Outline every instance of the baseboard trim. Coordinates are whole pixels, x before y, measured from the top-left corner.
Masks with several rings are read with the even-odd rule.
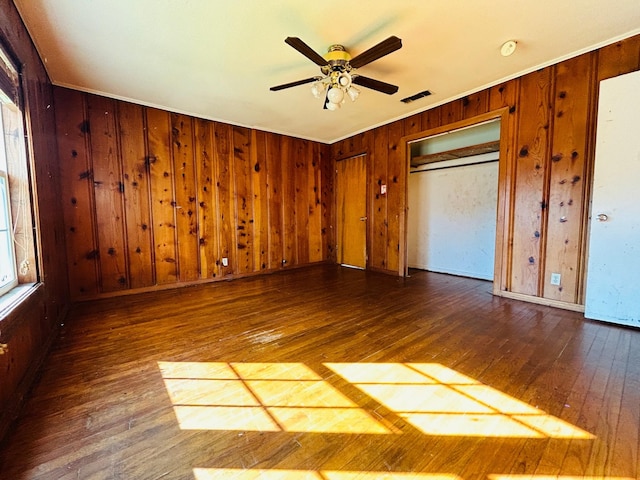
[[[585,305],[576,304],[555,300],[538,297],[506,291],[493,292],[497,296],[536,304],[578,312],[584,313],[585,309]]]

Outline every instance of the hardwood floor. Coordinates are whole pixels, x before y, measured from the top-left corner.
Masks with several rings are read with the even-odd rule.
[[[475,479],[506,480],[562,478],[638,478],[640,414],[640,331],[585,320],[581,314],[494,297],[489,282],[422,272],[405,279],[330,266],[318,266],[267,276],[82,304],[73,309],[11,434],[5,439],[0,454],[0,478],[5,479],[299,479]]]

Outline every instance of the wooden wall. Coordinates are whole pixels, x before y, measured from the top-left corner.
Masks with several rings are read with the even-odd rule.
[[[33,194],[34,226],[40,246],[38,267],[41,285],[15,309],[4,311],[0,321],[0,344],[6,345],[0,353],[0,440],[4,435],[35,375],[57,330],[57,326],[63,321],[69,301],[62,215],[59,205],[58,169],[53,102],[51,86],[44,68],[14,5],[11,0],[0,0],[0,40],[5,48],[21,66],[24,99],[28,157],[31,165],[31,175],[36,184]]]
[[[404,217],[406,205],[407,162],[402,149],[403,137],[450,125],[454,127],[464,120],[504,108],[510,112],[502,126],[506,137],[501,146],[499,221],[504,228],[499,234],[498,268],[499,290],[526,297],[541,298],[567,305],[583,303],[586,246],[591,177],[593,166],[598,85],[600,80],[640,69],[640,35],[546,68],[407,118],[343,140],[332,145],[332,159],[337,160],[364,153],[369,156],[369,234],[368,238],[369,268],[397,274],[404,269]],[[553,271],[562,274],[562,287],[550,285],[550,275]],[[382,183],[388,184],[388,195],[380,196],[378,186]]]
[[[235,277],[324,261],[331,258],[330,208],[332,179],[328,147],[322,144],[201,119],[56,87],[54,91],[61,167],[61,185],[71,295],[75,300]],[[228,258],[228,266],[223,265],[222,258]]]

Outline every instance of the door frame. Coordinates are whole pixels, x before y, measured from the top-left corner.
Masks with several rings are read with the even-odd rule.
[[[365,157],[365,210],[366,214],[365,237],[365,265],[364,270],[369,270],[370,266],[370,229],[372,214],[370,210],[371,204],[369,197],[370,189],[369,175],[370,169],[369,161],[370,157],[368,150],[358,153],[349,155],[345,157],[337,158],[333,167],[333,184],[335,189],[333,197],[333,210],[335,213],[335,222],[336,227],[335,234],[335,242],[338,246],[338,201],[337,178],[338,172],[336,163],[360,157]],[[341,266],[339,255],[336,247],[335,258],[337,264]]]
[[[500,119],[500,137],[498,179],[498,194],[495,245],[495,255],[493,285],[493,294],[500,295],[508,289],[508,279],[510,278],[511,252],[507,247],[511,234],[509,227],[512,223],[511,218],[513,214],[512,201],[513,197],[512,186],[512,179],[514,168],[513,159],[509,160],[509,140],[508,136],[509,108],[505,107],[466,119],[401,137],[401,156],[405,159],[405,186],[404,199],[401,211],[400,231],[400,256],[399,275],[408,277],[408,237],[407,233],[408,215],[408,188],[409,182],[411,153],[410,144],[425,138],[493,120]]]

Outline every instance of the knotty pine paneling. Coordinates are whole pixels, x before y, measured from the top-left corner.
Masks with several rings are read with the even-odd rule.
[[[420,114],[422,127],[423,131],[427,131],[442,126],[441,115],[442,108],[435,108],[425,111]]]
[[[29,276],[33,279],[36,271],[40,285],[15,308],[5,313],[0,321],[0,343],[6,345],[0,358],[0,441],[4,435],[15,416],[57,332],[59,325],[64,321],[69,303],[69,284],[67,274],[67,251],[65,244],[67,234],[61,206],[61,184],[58,180],[66,160],[59,161],[52,92],[47,73],[12,1],[0,0],[0,42],[20,66],[24,120],[24,137],[31,184],[33,223],[33,229],[38,247],[36,262],[30,266]],[[71,172],[70,182],[75,182],[83,170]],[[89,188],[85,179],[84,188]],[[91,269],[91,262],[85,262]],[[93,285],[96,278],[93,272]],[[84,143],[80,151],[84,151]]]
[[[513,236],[512,249],[512,278],[511,291],[528,295],[539,296],[539,278],[544,261],[542,257],[542,237],[547,205],[545,188],[547,183],[548,155],[550,121],[550,95],[552,84],[552,68],[547,68],[522,77],[520,82],[519,121],[516,143],[517,147],[514,176],[517,188],[513,208],[513,230],[519,234]]]
[[[552,145],[549,177],[548,216],[546,237],[547,249],[545,257],[543,297],[572,303],[579,297],[581,284],[578,276],[581,272],[579,256],[581,252],[585,193],[586,170],[589,151],[587,140],[590,132],[584,126],[589,124],[591,114],[589,100],[595,87],[595,55],[582,55],[555,66],[555,82]],[[550,285],[551,273],[561,273],[561,286]]]
[[[232,159],[233,153],[233,131],[230,125],[219,123],[214,123],[215,135],[214,143],[216,151],[217,176],[215,184],[218,196],[218,210],[219,254],[218,262],[219,262],[221,275],[225,276],[231,274],[236,265],[236,261],[235,198],[235,190]],[[227,258],[227,265],[223,264],[222,258]]]
[[[307,184],[308,220],[307,226],[309,233],[309,246],[308,244],[309,256],[308,261],[312,263],[323,260],[322,234],[322,203],[321,199],[322,191],[322,181],[321,158],[320,149],[322,148],[317,142],[309,142],[309,159]]]
[[[310,142],[306,140],[301,140],[296,142],[295,165],[295,173],[294,177],[295,191],[295,232],[297,255],[297,262],[301,264],[305,264],[309,263],[309,242],[304,240],[304,232],[308,232],[309,220],[309,204],[308,199],[310,191],[308,180],[308,174],[309,168],[308,161],[311,151],[309,150]]]
[[[602,80],[632,72],[640,69],[640,34],[628,39],[603,47],[597,51],[597,78],[598,82]]]
[[[387,226],[388,232],[399,232],[395,234],[386,235],[387,243],[387,269],[398,272],[405,267],[401,261],[401,243],[405,244],[402,235],[404,229],[404,205],[406,205],[406,178],[408,173],[403,156],[404,149],[400,147],[404,133],[404,125],[402,120],[389,125],[387,179]]]
[[[281,148],[283,138],[279,136],[269,136],[265,146],[266,154],[267,180],[267,209],[269,213],[268,238],[268,268],[273,270],[281,267],[284,256],[283,229],[284,223],[282,170],[281,166],[282,152]]]
[[[115,101],[102,97],[92,96],[87,98],[86,119],[86,127],[91,138],[89,143],[88,156],[93,159],[89,172],[92,179],[94,205],[101,205],[95,212],[95,225],[97,244],[97,256],[100,278],[99,284],[102,291],[109,292],[128,288],[128,274],[126,268],[126,249],[124,237],[123,205],[124,199],[124,185],[116,132]]]
[[[508,108],[508,115],[502,125],[501,160],[500,164],[496,271],[499,284],[493,286],[496,292],[514,292],[530,297],[540,297],[568,305],[583,303],[590,186],[593,164],[598,86],[600,80],[640,69],[640,36],[635,36],[451,102],[338,142],[331,146],[333,161],[366,152],[369,157],[369,219],[368,267],[397,275],[404,260],[395,254],[395,247],[405,241],[403,224],[397,220],[404,214],[407,200],[396,192],[406,190],[407,161],[399,155],[398,132],[404,130],[404,135],[415,134],[419,124],[423,132],[504,108]],[[387,198],[376,196],[383,180],[390,186]],[[563,275],[560,287],[550,285],[551,272]]]
[[[462,116],[465,120],[487,112],[489,111],[489,90],[483,90],[483,91],[468,95],[462,99]]]
[[[503,252],[495,255],[494,276],[497,280],[494,285],[494,292],[510,291],[511,281],[511,267],[512,251],[511,247],[513,238],[511,226],[512,222],[512,200],[515,193],[513,177],[515,166],[516,136],[511,133],[517,131],[518,110],[517,105],[518,94],[520,90],[519,85],[519,80],[512,80],[489,89],[489,111],[494,111],[506,108],[508,113],[507,118],[502,120],[501,129],[500,165],[498,183],[498,193],[500,200],[497,209],[496,252]]]
[[[335,194],[334,189],[334,181],[335,164],[333,160],[331,147],[328,145],[317,145],[319,152],[319,163],[321,183],[320,189],[321,193],[322,239],[322,250],[324,258],[330,262],[336,262],[335,239],[336,212],[333,207]]]
[[[89,153],[87,148],[88,130],[85,121],[85,99],[69,90],[56,90],[55,102],[64,104],[66,108],[57,112],[58,156],[60,160],[60,176],[59,180],[62,197],[65,231],[65,239],[69,279],[69,287],[72,295],[94,295],[98,292],[97,251],[94,233],[93,202],[91,191],[93,179],[89,164]]]
[[[235,182],[235,192],[233,200],[235,211],[235,224],[236,272],[243,274],[254,272],[253,251],[253,228],[252,173],[252,168],[250,160],[250,129],[234,126],[232,132],[233,138],[233,170]]]
[[[388,175],[387,170],[388,160],[389,130],[387,125],[374,129],[374,143],[372,152],[369,156],[369,173],[371,194],[369,212],[369,256],[368,263],[371,268],[383,270],[387,269],[387,246],[388,224],[387,214],[388,196],[381,194],[381,185],[388,185]]]
[[[69,249],[69,283],[74,299],[94,298],[234,277],[325,261],[332,245],[331,212],[332,179],[327,146],[313,142],[190,117],[62,88],[55,88],[58,133],[62,138],[58,153],[65,159],[60,185],[63,190],[63,209]]]
[[[195,141],[198,147],[194,150],[198,189],[198,211],[200,276],[204,279],[209,278],[215,278],[220,274],[218,254],[219,237],[218,230],[219,221],[218,216],[218,198],[216,185],[217,171],[216,159],[214,147],[214,126],[212,122],[200,119],[195,119]]]
[[[175,225],[178,238],[178,249],[177,265],[179,282],[191,282],[199,279],[199,242],[198,217],[196,197],[196,172],[194,148],[193,118],[185,115],[171,113],[172,148],[175,194],[174,204],[176,221]]]
[[[253,239],[254,245],[253,252],[254,270],[267,270],[269,267],[269,219],[268,196],[268,176],[266,156],[268,134],[261,131],[252,130],[251,169],[253,217]],[[318,229],[318,234],[321,234],[321,225]],[[317,261],[322,261],[322,255],[320,257]]]
[[[149,195],[149,169],[145,154],[144,117],[142,107],[128,103],[121,102],[117,105],[120,147],[122,162],[125,208],[129,213],[125,219],[125,231],[127,250],[127,259],[129,275],[129,287],[134,288],[147,287],[154,284],[153,257],[153,243],[151,235],[151,209]]]
[[[296,155],[297,151],[296,147],[297,139],[289,138],[283,138],[281,143],[282,165],[281,173],[282,189],[283,221],[282,233],[283,237],[283,247],[282,266],[288,266],[297,263],[296,215],[296,210],[295,173]]]
[[[148,153],[146,157],[149,166],[151,209],[152,221],[151,225],[154,250],[154,266],[156,284],[173,284],[178,281],[177,258],[176,216],[174,194],[174,172],[172,159],[171,136],[171,117],[164,111],[157,109],[146,109],[147,128],[146,132]],[[94,215],[105,206],[96,205],[93,212]],[[57,104],[56,108],[60,109],[65,107]]]

